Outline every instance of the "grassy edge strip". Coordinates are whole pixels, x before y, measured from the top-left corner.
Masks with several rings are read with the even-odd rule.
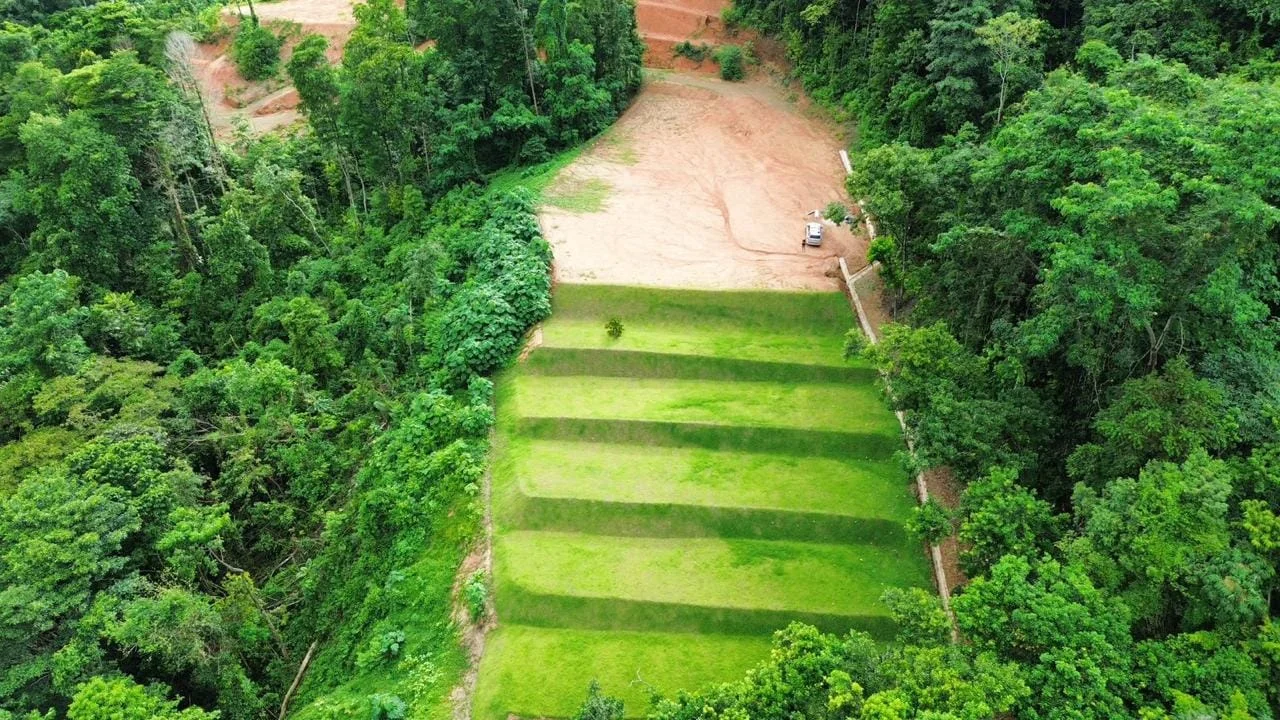
[[[878,640],[892,640],[896,627],[888,615],[822,613],[818,612],[726,607],[602,597],[559,595],[530,591],[513,582],[505,581],[499,584],[497,600],[500,614],[509,622],[536,627],[602,630],[657,631],[669,633],[707,634],[714,628],[714,634],[768,635],[794,621],[811,624],[826,632],[843,633],[852,630],[863,630]]]
[[[588,419],[560,417],[528,417],[515,420],[515,430],[526,437],[575,441],[644,444],[666,446],[691,446],[717,450],[751,451],[784,455],[818,455],[843,459],[850,458],[873,460],[888,460],[900,449],[901,441],[896,435],[753,426],[726,426],[713,424],[631,420]]]
[[[887,519],[779,509],[698,505],[669,503],[640,503],[585,499],[533,496],[521,493],[517,506],[504,513],[503,522],[516,529],[573,532],[596,535],[635,537],[712,537],[828,543],[843,543],[900,547],[909,542],[909,537],[899,521]]]
[[[559,376],[637,377],[661,379],[722,380],[802,383],[873,383],[877,376],[875,369],[741,359],[722,357],[599,348],[548,347],[540,348],[529,356],[523,367],[524,372],[532,375]]]

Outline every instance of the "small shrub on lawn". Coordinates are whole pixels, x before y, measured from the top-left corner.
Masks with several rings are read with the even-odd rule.
[[[715,57],[720,66],[720,78],[727,81],[739,81],[745,79],[745,56],[741,47],[736,45],[725,45],[716,50]]]
[[[261,26],[255,18],[246,18],[242,22],[237,32],[231,48],[231,55],[242,77],[251,81],[262,80],[276,75],[280,57],[281,39],[269,30]]]
[[[687,40],[676,44],[673,48],[673,53],[677,56],[685,57],[696,62],[701,62],[711,55],[711,49],[710,45],[703,43],[695,44]]]
[[[605,328],[608,335],[611,339],[617,340],[623,335],[624,327],[620,319],[615,317],[610,319],[606,324]]]
[[[470,576],[464,587],[463,593],[472,621],[477,621],[485,614],[488,592],[484,571],[479,571]]]
[[[845,360],[851,360],[856,359],[862,356],[869,344],[869,340],[860,327],[854,327],[846,332],[843,351]]]
[[[624,716],[624,706],[622,701],[604,694],[601,690],[599,684],[595,679],[589,684],[587,699],[574,716],[572,720],[621,720]]]

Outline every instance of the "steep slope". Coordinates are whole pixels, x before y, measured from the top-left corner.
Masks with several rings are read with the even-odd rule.
[[[880,403],[870,369],[843,362],[839,338],[849,319],[844,299],[836,293],[723,293],[562,284],[540,346],[500,382],[498,439],[493,488],[495,598],[499,622],[483,660],[473,714],[476,719],[571,716],[592,678],[626,700],[629,717],[644,713],[650,688],[667,693],[733,677],[765,656],[771,632],[797,619],[837,633],[856,628],[887,639],[893,628],[879,597],[887,588],[929,585],[923,554],[901,526],[913,503],[907,479],[891,457],[900,444],[895,418]],[[623,337],[610,340],[603,327],[611,316],[623,321]]]

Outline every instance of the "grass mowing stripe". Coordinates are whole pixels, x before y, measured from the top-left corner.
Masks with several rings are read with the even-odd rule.
[[[668,695],[740,676],[768,656],[770,644],[768,635],[750,636],[700,635],[537,628],[506,623],[488,635],[473,707],[476,720],[508,720],[508,716],[570,718],[585,699],[587,684],[595,678],[607,694],[624,699],[627,718],[643,717],[649,706],[649,686]]]
[[[766,636],[792,622],[810,623],[824,632],[843,634],[851,630],[865,631],[877,640],[887,641],[893,639],[895,624],[887,615],[843,615],[828,613],[705,606],[608,598],[542,594],[529,591],[515,583],[502,583],[498,590],[499,612],[505,621],[540,627],[568,627],[591,630],[631,630],[697,634],[709,632]]]
[[[889,587],[925,586],[930,578],[918,548],[690,538],[670,539],[606,537],[565,533],[510,531],[499,535],[493,551],[502,582],[517,583],[533,593],[723,607],[853,615],[886,614],[887,610],[879,599]]]
[[[914,486],[896,460],[873,461],[826,457],[712,450],[690,447],[574,442],[513,438],[506,434],[501,458],[510,458],[510,474],[518,479],[521,492],[532,497],[596,500],[624,503],[655,503],[787,510],[905,521],[915,505]]]
[[[818,336],[783,330],[767,333],[685,325],[673,326],[628,322],[621,338],[611,339],[604,330],[604,320],[553,318],[543,326],[543,347],[587,348],[655,352],[673,354],[745,359],[770,362],[784,362],[845,367],[851,364],[843,358],[843,335]]]
[[[634,378],[519,376],[514,379],[514,412],[523,417],[565,417],[683,422],[815,429],[854,432],[877,432],[895,436],[899,431],[893,415],[885,410],[877,393],[872,387],[837,384],[806,384]]]
[[[502,522],[513,529],[585,533],[611,536],[673,538],[680,537],[714,537],[873,545],[901,546],[910,540],[902,524],[893,520],[856,517],[823,513],[752,508],[665,504],[661,503],[621,503],[595,500],[525,497],[505,513]]]
[[[763,381],[769,382],[846,384],[874,386],[877,374],[872,368],[822,365],[638,351],[586,348],[541,347],[530,355],[522,368],[522,373],[529,375],[564,376],[583,376],[709,380]]]
[[[597,285],[563,284],[557,286],[553,299],[553,318],[598,319],[601,325],[611,317],[618,317],[625,325],[631,322],[677,326],[724,327],[761,333],[771,330],[817,336],[840,335],[851,326],[848,304],[842,294],[834,292],[725,291],[680,290]]]
[[[518,434],[533,438],[600,443],[622,443],[665,446],[697,447],[714,450],[758,451],[763,453],[826,457],[839,459],[888,460],[901,448],[901,441],[896,434],[823,431],[775,427],[727,426],[707,423],[655,422],[627,420],[611,420],[556,417],[520,418],[513,423]]]

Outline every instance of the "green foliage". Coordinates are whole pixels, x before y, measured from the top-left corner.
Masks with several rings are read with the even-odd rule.
[[[746,74],[745,65],[746,60],[744,51],[741,46],[733,45],[724,45],[716,48],[713,55],[720,68],[720,76],[722,80],[731,81],[740,81],[744,79]]]
[[[398,696],[379,693],[369,696],[370,720],[404,720],[407,714],[408,708],[407,704]]]
[[[860,327],[855,327],[846,331],[844,338],[843,356],[847,360],[854,360],[863,357],[870,344],[869,340]]]
[[[933,545],[950,536],[954,532],[951,514],[941,503],[931,496],[929,499],[915,508],[912,515],[907,522],[907,529],[927,544]]]
[[[624,328],[622,321],[618,318],[614,317],[608,320],[605,325],[606,334],[613,340],[617,340],[621,338]]]
[[[713,49],[708,43],[699,43],[695,44],[687,40],[675,44],[673,47],[673,52],[675,56],[684,57],[699,63],[713,55]]]
[[[489,595],[487,579],[484,571],[478,571],[469,577],[463,588],[463,594],[472,622],[478,622],[483,618],[487,610]]]
[[[897,639],[900,643],[919,646],[942,646],[951,640],[951,622],[942,608],[940,600],[935,594],[920,588],[893,588],[886,591],[882,599],[889,608],[898,630]]]
[[[598,683],[593,680],[588,687],[587,697],[583,704],[573,716],[573,720],[621,720],[624,716],[624,706],[622,701],[608,696],[602,692]]]
[[[829,708],[846,717],[932,717],[917,687],[939,692],[964,663],[994,662],[1004,672],[1000,695],[1018,718],[1167,717],[1271,717],[1277,700],[1273,621],[1280,502],[1275,380],[1280,375],[1274,282],[1280,188],[1274,181],[1280,107],[1268,45],[1280,36],[1275,18],[1239,4],[1178,5],[1089,0],[1074,6],[1017,2],[889,2],[870,5],[819,0],[737,0],[733,13],[784,41],[798,77],[816,100],[859,124],[859,146],[847,192],[865,203],[880,231],[870,248],[902,328],[883,327],[883,342],[865,353],[887,377],[886,399],[904,415],[915,449],[911,470],[946,465],[966,488],[956,518],[967,584],[954,598],[961,644],[934,648],[937,634],[915,633],[922,606],[901,597],[888,598],[909,629],[903,651],[828,676]],[[731,717],[742,694],[771,691],[795,701],[805,717],[823,716],[798,690],[752,674],[735,686],[706,691],[679,708]],[[1001,717],[1004,710],[951,703],[942,717]],[[915,686],[915,672],[937,672]],[[886,688],[883,677],[907,678]]]
[[[975,31],[976,36],[990,52],[995,74],[1000,78],[1000,89],[995,124],[999,124],[1003,117],[1010,79],[1022,75],[1035,75],[1042,60],[1036,57],[1039,53],[1037,43],[1048,25],[1038,18],[1027,18],[1016,12],[1008,12],[990,19]]]
[[[78,689],[67,711],[68,720],[213,720],[218,715],[204,712],[198,708],[177,709],[178,703],[150,694],[148,690],[128,679],[112,679],[94,678]]]
[[[479,107],[460,94],[451,60],[409,47],[393,6],[362,10],[349,64],[334,72],[320,40],[303,40],[291,62],[314,130],[292,138],[241,139],[233,148],[215,143],[181,67],[181,31],[199,31],[205,3],[105,0],[51,15],[40,28],[0,27],[0,225],[13,241],[0,248],[0,633],[0,715],[63,710],[69,717],[258,718],[275,710],[312,642],[317,649],[293,708],[305,714],[314,700],[333,700],[347,716],[370,712],[369,694],[400,695],[421,708],[442,705],[465,660],[447,619],[459,552],[479,526],[475,499],[492,422],[491,385],[475,375],[504,365],[530,325],[549,312],[549,249],[541,237],[530,198],[456,186],[512,157],[477,125]],[[280,40],[248,18],[232,45],[248,76],[274,74]],[[621,110],[626,84],[607,88],[607,110],[573,99],[565,121],[590,134]],[[574,73],[611,82],[633,70],[626,57],[602,48],[589,62],[618,62],[602,75],[577,52]],[[546,115],[531,122],[537,133],[552,127]]]
[[[1031,490],[1017,483],[1017,473],[1007,468],[995,468],[983,477],[970,483],[965,489],[960,508],[961,522],[958,537],[964,549],[961,559],[964,570],[971,576],[984,574],[1005,555],[1038,558],[1049,553],[1062,531],[1060,518],[1056,517],[1052,507],[1037,498]]]
[[[256,17],[243,18],[231,46],[230,55],[242,77],[250,81],[264,80],[275,75],[278,69],[282,40],[268,29],[260,25]]]
[[[823,217],[839,225],[844,223],[849,217],[849,210],[844,204],[837,201],[833,201],[827,205],[823,212]]]

